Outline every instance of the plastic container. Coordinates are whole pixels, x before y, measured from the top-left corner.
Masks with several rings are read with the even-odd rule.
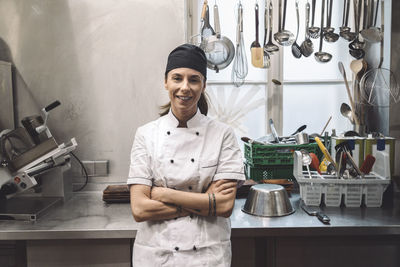
[[[304,149],[310,152],[317,154],[318,157],[320,154],[317,143],[312,143],[299,145],[295,144],[282,144],[270,145],[254,144],[244,143],[244,155],[247,163],[253,166],[257,166],[266,165],[270,166],[273,165],[293,165],[293,154],[295,150],[299,150]]]
[[[245,173],[247,178],[255,181],[259,181],[267,179],[284,179],[293,180],[293,165],[254,165],[247,163],[245,163]]]
[[[365,146],[364,144],[365,150],[365,155],[364,157],[369,154],[373,155],[375,157],[377,151],[382,151],[386,152],[389,156],[390,160],[390,172],[392,176],[394,172],[395,147],[395,138],[390,137],[380,138],[373,138],[369,136],[369,137],[365,139]],[[376,171],[375,168],[379,166],[376,163],[371,171]]]
[[[336,176],[328,175],[321,175],[315,171],[311,171],[311,178],[307,171],[303,171],[302,157],[300,151],[295,151],[294,158],[294,163],[293,174],[300,187],[300,196],[308,206],[318,206],[323,203],[327,206],[337,207],[341,205],[343,199],[343,204],[348,207],[358,207],[364,204],[368,207],[380,207],[382,204],[382,198],[383,194],[390,182],[390,169],[389,158],[387,154],[382,152],[376,154],[376,158],[380,165],[377,172],[372,172],[360,179],[337,179]]]

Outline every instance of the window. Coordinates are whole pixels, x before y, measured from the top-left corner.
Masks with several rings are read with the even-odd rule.
[[[292,55],[290,46],[283,47],[279,45],[280,53],[272,56],[273,60],[270,69],[259,69],[252,66],[250,62],[250,45],[255,39],[255,2],[259,4],[259,42],[263,46],[264,32],[264,10],[266,1],[241,1],[244,10],[243,15],[245,50],[249,69],[249,73],[244,84],[238,88],[231,83],[231,74],[232,64],[218,73],[208,70],[208,90],[212,104],[210,115],[230,124],[234,127],[238,136],[247,136],[251,138],[257,138],[271,132],[267,124],[268,118],[273,118],[279,134],[288,135],[294,132],[300,125],[307,124],[306,133],[320,133],[331,115],[332,119],[325,131],[335,129],[337,133],[352,129],[352,124],[340,114],[340,103],[349,103],[343,79],[338,68],[338,62],[342,61],[345,67],[350,88],[352,81],[352,74],[349,66],[353,58],[349,55],[348,42],[341,38],[335,43],[323,42],[323,51],[333,55],[332,60],[328,63],[323,64],[316,62],[313,55],[296,59]],[[236,17],[238,1],[230,1],[226,0],[214,1],[208,1],[210,9],[210,22],[213,27],[213,5],[218,4],[221,27],[221,34],[228,37],[234,44],[236,40]],[[189,35],[199,34],[200,22],[200,13],[203,4],[203,0],[192,0],[191,9],[191,23],[189,29]],[[286,29],[296,35],[297,26],[295,0],[287,0]],[[343,0],[333,1],[332,16],[332,24],[337,34],[342,23]],[[299,32],[297,43],[301,44],[305,38],[305,10],[306,0],[299,0],[299,13],[300,17]],[[379,55],[379,44],[368,45],[368,62],[375,62]],[[272,0],[273,6],[273,34],[278,30],[278,0]],[[321,21],[321,9],[322,1],[317,1],[314,25],[320,27]],[[386,48],[390,40],[390,27],[386,26],[384,30],[389,31],[385,36]],[[351,6],[349,20],[350,27],[354,30],[353,11]],[[270,82],[273,77],[283,82],[283,86],[277,86]],[[319,50],[319,39],[312,39],[315,52]],[[391,2],[387,0],[385,6],[390,6]],[[378,16],[378,26],[380,22],[380,16]],[[268,103],[273,106],[268,107]]]

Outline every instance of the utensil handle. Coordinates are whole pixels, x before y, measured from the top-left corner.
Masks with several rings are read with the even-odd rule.
[[[259,41],[258,36],[259,38],[259,30],[258,32],[259,28],[258,30],[259,26],[259,7],[257,3],[256,2],[255,9],[255,17],[256,35],[255,37],[256,39],[257,44]]]
[[[381,30],[382,38],[380,44],[380,60],[378,68],[382,68],[381,67],[383,63],[384,57],[384,37],[383,39],[384,33],[384,1],[382,1],[381,4]]]
[[[346,8],[347,0],[344,0],[343,11],[342,20],[342,24],[343,28],[345,26],[346,12],[347,11]]]
[[[281,31],[282,28],[281,27],[282,22],[281,24],[282,10],[282,0],[279,0],[278,9],[279,7],[278,12],[278,31]]]
[[[57,100],[53,102],[44,108],[45,111],[48,112],[60,105],[61,105],[60,101]]]
[[[272,0],[271,2],[270,0],[268,13],[269,17],[269,42],[272,42],[272,30],[273,16],[272,11],[273,13],[273,9]]]
[[[265,45],[266,43],[268,31],[268,9],[266,5],[265,4],[264,15],[264,40],[263,44]]]
[[[319,52],[322,52],[323,40],[323,30],[324,18],[324,14],[325,2],[326,1],[322,0],[321,15],[321,19],[320,36],[320,43]]]
[[[369,5],[370,5],[370,9],[368,18],[369,18],[368,22],[368,26],[371,27],[373,26],[374,16],[374,2],[375,2],[374,0],[370,0]]]
[[[325,224],[329,224],[330,222],[330,218],[325,214],[321,211],[318,211],[316,214],[317,218],[323,223]]]
[[[240,11],[241,13],[240,7],[240,3],[238,6],[237,15],[237,19],[236,36],[236,46],[238,46],[240,41],[241,24],[241,16]]]
[[[369,28],[367,26],[369,11],[367,3],[368,0],[364,0],[363,3],[363,29]]]
[[[271,132],[274,138],[277,143],[280,143],[279,138],[279,137],[274,126],[273,120],[271,119],[270,118],[269,122],[271,130]]]
[[[287,2],[287,0],[284,0],[283,13],[282,29],[283,31],[285,28],[286,12]]]
[[[352,0],[347,0],[346,7],[346,13],[345,24],[346,28],[348,26],[348,22],[350,7],[350,1]]]
[[[357,17],[356,28],[356,34],[358,35],[360,31],[361,17],[362,6],[360,1],[358,0],[354,0],[357,1],[357,5],[356,7],[357,11],[357,15],[356,19]]]
[[[309,20],[310,14],[310,5],[307,1],[306,6],[306,20],[305,35],[306,39],[308,36]]]
[[[376,27],[377,18],[379,6],[379,0],[377,0],[375,14],[373,26]]]
[[[329,1],[329,12],[328,19],[328,23],[327,27],[331,27],[332,11],[333,4],[333,0],[326,0]]]
[[[355,170],[356,170],[357,174],[361,176],[362,174],[356,163],[348,150],[347,149],[345,150],[348,160],[349,158],[350,163]]]
[[[314,25],[315,13],[316,0],[312,0],[312,20],[311,24],[313,28]]]
[[[326,148],[322,142],[319,138],[320,137],[315,137],[315,141],[316,141],[320,149],[328,161],[332,163],[335,167],[336,169],[336,164],[332,157],[331,156],[329,152]]]
[[[299,32],[299,23],[300,25],[299,13],[298,0],[296,0],[295,4],[296,10],[297,26],[296,40],[297,40]]]
[[[201,18],[204,22],[207,7],[208,1],[209,0],[205,0],[203,4],[201,15]]]
[[[215,30],[217,38],[220,38],[220,25],[219,14],[218,7],[215,3],[214,8],[214,20]]]

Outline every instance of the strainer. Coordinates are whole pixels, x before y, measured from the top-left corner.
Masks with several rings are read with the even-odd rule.
[[[398,103],[400,99],[400,92],[398,83],[393,72],[385,68],[375,68],[366,72],[361,79],[360,84],[361,90],[361,95],[364,101],[370,105],[374,106],[383,107],[388,107],[393,104]]]
[[[203,48],[207,58],[207,67],[216,71],[217,72],[222,69],[226,68],[232,61],[234,57],[235,53],[235,49],[233,44],[231,40],[226,37],[221,35],[220,30],[220,25],[218,7],[216,3],[214,6],[214,21],[215,35],[208,36],[202,43],[201,48]]]

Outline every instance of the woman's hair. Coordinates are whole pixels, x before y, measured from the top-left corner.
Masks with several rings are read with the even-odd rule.
[[[207,96],[205,92],[202,92],[199,100],[197,104],[197,105],[201,113],[206,116],[208,112],[208,103]],[[168,103],[161,106],[160,105],[160,110],[161,110],[159,114],[161,116],[167,115],[171,107],[171,102],[169,101]],[[206,78],[204,78],[204,85],[206,82]],[[165,79],[167,79],[167,73],[165,76]]]

